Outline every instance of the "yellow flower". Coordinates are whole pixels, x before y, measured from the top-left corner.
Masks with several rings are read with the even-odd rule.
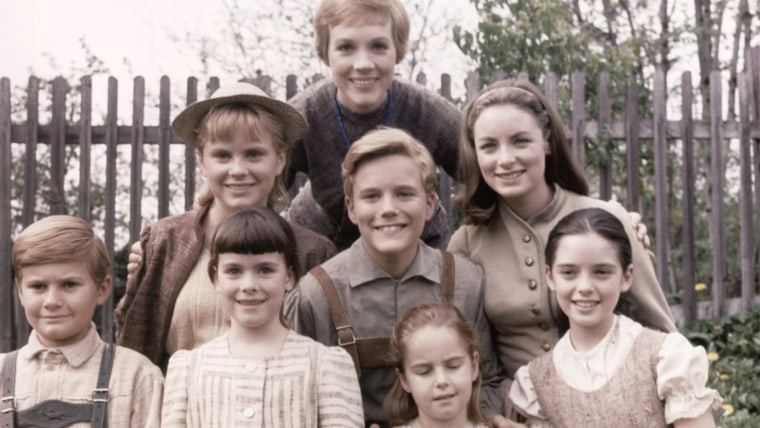
[[[729,375],[727,374],[720,374],[719,377],[720,380],[725,381],[729,379]]]
[[[714,325],[714,331],[720,331],[722,330],[722,326],[720,325]]]
[[[707,355],[708,360],[714,362],[719,360],[720,358],[719,354],[715,352],[708,352]]]
[[[707,285],[704,283],[697,283],[694,288],[697,292],[705,291],[707,289]]]
[[[727,404],[723,404],[722,408],[723,407],[725,411],[725,416],[729,416],[733,414],[735,410],[733,406],[731,404],[725,403]]]

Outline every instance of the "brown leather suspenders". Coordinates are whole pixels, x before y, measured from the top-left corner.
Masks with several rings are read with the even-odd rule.
[[[39,403],[23,411],[15,411],[15,386],[17,350],[6,355],[2,372],[3,383],[2,400],[0,411],[0,421],[2,428],[14,428],[17,423],[21,426],[47,427],[51,428],[68,426],[74,423],[90,421],[92,427],[102,428],[107,426],[107,414],[108,388],[113,364],[114,346],[108,342],[104,346],[96,387],[93,393],[92,404],[74,404],[59,400],[47,400]]]
[[[344,308],[335,288],[334,283],[321,266],[316,266],[310,272],[315,276],[325,295],[338,338],[338,344],[346,350],[352,358],[358,374],[361,368],[375,368],[386,367],[389,363],[387,358],[390,346],[390,338],[386,337],[362,339],[357,339],[354,333],[353,328],[346,316]],[[443,258],[443,267],[441,275],[441,302],[452,303],[455,285],[455,265],[453,255],[447,251],[441,250]]]

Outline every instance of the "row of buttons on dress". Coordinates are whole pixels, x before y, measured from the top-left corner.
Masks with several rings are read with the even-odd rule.
[[[536,290],[538,286],[538,282],[532,279],[528,281],[528,286],[530,290]],[[542,321],[538,325],[541,330],[545,331],[549,331],[549,326],[547,322]],[[525,260],[526,266],[530,267],[535,264],[535,259],[529,256]],[[530,309],[534,316],[539,316],[541,312],[539,308],[535,305]],[[526,243],[530,243],[532,238],[527,234],[522,237],[522,241]],[[551,347],[548,343],[545,343],[540,347],[546,352],[550,351]]]
[[[248,419],[252,418],[255,414],[255,409],[252,407],[247,407],[245,408],[244,408],[242,413],[244,417]],[[247,362],[244,367],[245,371],[250,372],[255,372],[257,368],[256,364],[251,362]]]

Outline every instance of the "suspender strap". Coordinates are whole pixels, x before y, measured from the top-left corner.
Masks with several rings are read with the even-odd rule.
[[[441,250],[443,265],[441,276],[441,300],[445,303],[452,305],[455,286],[455,264],[454,257],[451,253],[444,250]]]
[[[338,338],[338,344],[347,351],[352,358],[358,375],[360,372],[359,357],[356,345],[356,338],[354,334],[352,326],[348,322],[343,306],[338,295],[333,282],[321,266],[316,266],[310,272],[314,275],[321,287],[325,295]]]
[[[99,371],[96,389],[93,392],[93,404],[91,424],[93,428],[102,428],[107,426],[107,417],[106,413],[108,398],[108,388],[113,365],[114,353],[114,346],[110,343],[105,343]]]
[[[361,368],[380,368],[389,366],[387,357],[390,347],[390,338],[386,337],[362,339],[357,339],[345,313],[344,308],[335,288],[333,281],[321,266],[316,266],[311,271],[320,285],[325,295],[338,338],[338,344],[346,350],[352,358],[358,374],[360,374]],[[455,286],[455,267],[454,256],[449,252],[441,250],[443,265],[441,276],[441,301],[452,304]]]
[[[3,428],[13,428],[15,425],[14,421],[15,413],[15,376],[16,368],[17,350],[9,353],[5,355],[2,373],[3,385],[2,396],[0,404],[0,423]]]

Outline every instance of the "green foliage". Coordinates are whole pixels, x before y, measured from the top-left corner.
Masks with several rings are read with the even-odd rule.
[[[730,409],[720,420],[720,427],[739,427],[760,426],[760,365],[760,306],[753,306],[747,313],[714,320],[700,320],[681,329],[693,344],[703,346],[709,353],[711,360],[708,382],[709,386],[719,391],[724,401],[724,407]]]
[[[572,19],[571,11],[559,1],[553,0],[539,2],[527,1],[488,1],[472,0],[481,16],[477,32],[472,33],[455,26],[454,40],[464,53],[480,63],[479,72],[482,81],[487,81],[495,71],[504,71],[508,76],[521,72],[527,72],[532,81],[536,81],[547,70],[551,70],[560,75],[566,75],[573,71],[578,71],[585,61],[582,56],[590,42],[587,37],[570,26]]]

